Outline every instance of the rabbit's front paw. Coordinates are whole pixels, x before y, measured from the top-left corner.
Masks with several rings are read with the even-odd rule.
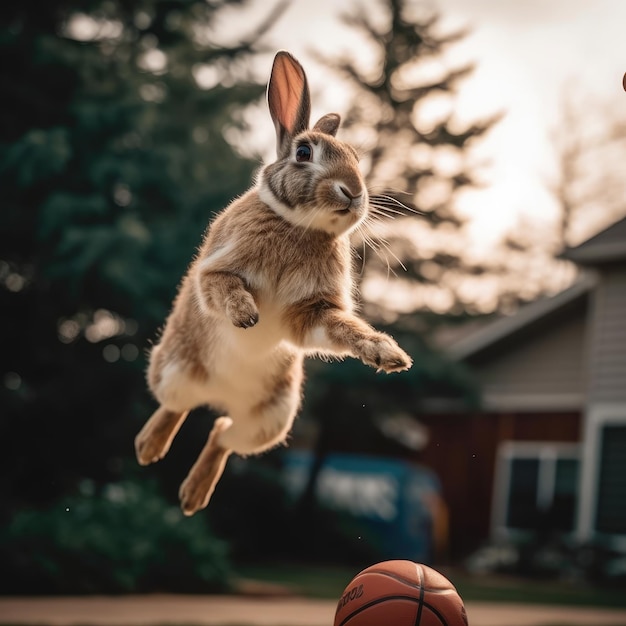
[[[409,369],[412,364],[412,360],[396,343],[392,338],[381,333],[362,341],[359,346],[359,358],[366,364],[375,368],[379,371],[384,371],[387,373],[403,371]]]
[[[239,291],[230,295],[226,303],[226,313],[228,317],[235,326],[242,328],[249,328],[255,325],[259,319],[259,313],[257,307],[251,294],[246,291]]]

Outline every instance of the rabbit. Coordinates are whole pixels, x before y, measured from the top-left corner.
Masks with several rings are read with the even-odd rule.
[[[368,214],[368,192],[359,169],[357,151],[335,138],[341,116],[327,113],[309,131],[310,97],[306,75],[300,63],[285,50],[275,55],[267,90],[268,107],[276,130],[277,160],[262,169],[254,186],[222,211],[209,226],[199,252],[184,277],[159,340],[151,349],[147,374],[148,386],[160,405],[134,439],[138,464],[147,465],[163,458],[190,410],[206,404],[224,415],[217,418],[206,443],[179,490],[182,512],[188,516],[207,506],[231,452],[243,456],[257,454],[285,442],[301,404],[304,356],[355,357],[368,365],[388,373],[409,369],[413,362],[391,337],[374,329],[354,313],[350,234]]]

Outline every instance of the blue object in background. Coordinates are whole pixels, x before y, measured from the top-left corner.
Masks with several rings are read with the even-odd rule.
[[[375,535],[383,553],[380,557],[390,559],[407,559],[427,563],[432,560],[432,544],[433,522],[429,504],[441,491],[439,482],[435,474],[427,468],[396,459],[348,454],[331,454],[326,459],[317,481],[316,495],[320,503],[332,509],[351,514],[363,523],[365,529]],[[296,498],[304,489],[308,478],[313,456],[310,452],[289,450],[284,452],[284,478],[288,491]]]

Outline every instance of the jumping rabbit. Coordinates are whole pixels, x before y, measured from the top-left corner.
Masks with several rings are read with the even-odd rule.
[[[262,169],[255,186],[224,209],[210,225],[200,249],[185,275],[158,343],[152,348],[147,376],[149,386],[160,405],[134,439],[138,462],[143,466],[162,459],[190,410],[204,404],[221,411],[199,456],[179,490],[182,511],[189,516],[207,505],[231,452],[241,455],[258,454],[285,441],[300,405],[305,355],[353,356],[368,365],[389,373],[408,369],[413,362],[391,337],[374,329],[354,314],[351,246],[348,235],[368,216],[369,195],[359,170],[357,153],[352,147],[334,138],[341,122],[338,114],[326,114],[309,131],[310,97],[306,74],[297,60],[284,50],[275,55],[267,92],[270,113],[276,129],[277,160]]]

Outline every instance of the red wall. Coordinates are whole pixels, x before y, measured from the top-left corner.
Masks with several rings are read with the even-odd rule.
[[[429,427],[431,439],[420,457],[420,462],[432,468],[440,478],[449,514],[449,558],[456,559],[465,556],[478,547],[488,538],[496,454],[499,444],[504,441],[536,441],[579,442],[581,434],[581,417],[580,413],[538,414],[497,414],[478,413],[420,416],[420,421]]]

